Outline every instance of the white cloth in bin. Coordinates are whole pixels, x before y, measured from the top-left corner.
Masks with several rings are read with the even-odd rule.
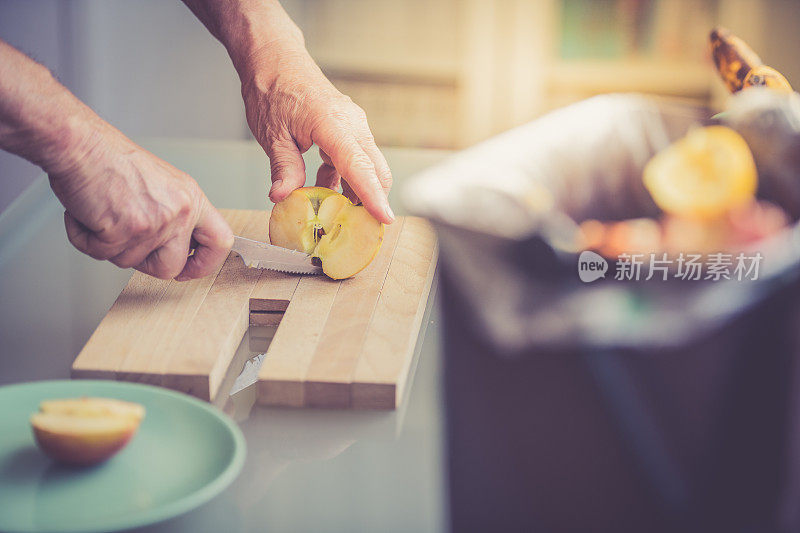
[[[592,98],[554,112],[474,146],[413,177],[404,189],[403,202],[411,213],[429,218],[438,229],[443,264],[458,290],[473,309],[490,342],[511,354],[535,346],[562,348],[566,345],[652,347],[675,345],[717,326],[786,281],[786,272],[797,274],[800,257],[800,240],[795,226],[762,246],[766,257],[759,282],[724,282],[675,285],[669,282],[630,285],[605,281],[585,285],[578,280],[576,250],[568,249],[578,222],[590,218],[609,220],[656,215],[658,211],[640,179],[648,159],[695,126],[711,123],[708,110],[635,95],[608,95]],[[759,172],[759,195],[782,205],[796,218],[800,213],[800,96],[753,89],[734,96],[722,122],[742,133],[754,153]],[[555,260],[556,275],[540,275],[533,266]],[[549,246],[555,259],[533,252],[536,240]],[[647,302],[647,319],[636,322],[641,313],[631,302]]]

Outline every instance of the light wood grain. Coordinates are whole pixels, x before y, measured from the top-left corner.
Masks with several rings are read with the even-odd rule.
[[[301,276],[267,270],[263,270],[249,300],[250,315],[248,323],[252,326],[277,326],[281,321],[297,288]],[[268,232],[268,222],[261,229],[262,233],[252,238],[269,243]]]
[[[250,299],[250,308],[256,311],[260,310],[269,311],[286,311],[290,305],[283,306],[283,302],[288,302],[292,299],[300,281],[302,276],[267,270],[262,270]]]
[[[143,311],[141,319],[142,327],[146,328],[147,334],[142,336],[128,350],[117,371],[117,379],[155,384],[162,384],[169,367],[171,359],[182,347],[185,332],[197,314],[219,271],[204,278],[181,282],[171,282],[157,305]],[[244,211],[223,212],[234,233],[241,232],[248,221],[249,213]]]
[[[250,316],[265,315],[276,315],[280,322],[280,317],[288,308],[290,302],[294,295],[302,276],[267,270],[262,270],[249,300],[249,307],[252,312]],[[257,318],[252,325],[272,325],[274,324],[260,323]]]
[[[258,398],[260,402],[265,404],[297,407],[305,405],[304,382],[321,335],[341,283],[322,276],[307,276],[300,279],[290,304],[283,317],[273,339],[259,373]]]
[[[238,255],[232,252],[228,257],[192,321],[186,329],[176,351],[168,358],[163,385],[188,393],[209,401],[214,399],[225,374],[248,326],[249,307],[248,300],[260,276],[260,271],[246,267]],[[254,239],[259,237],[267,217],[261,211],[247,211],[242,213],[244,220],[240,235]]]
[[[175,300],[175,293],[183,290],[178,283],[171,280],[160,280],[135,271],[129,282],[72,365],[72,376],[78,378],[130,379],[126,372],[130,369],[125,365],[136,363],[137,351],[138,347],[147,342],[154,328],[158,331],[158,314],[150,311],[162,308],[161,302],[167,299]],[[156,383],[160,381],[159,374],[152,372],[144,372],[132,378]],[[229,218],[229,222],[238,217],[243,221],[242,216],[233,211],[223,211],[223,215]],[[159,350],[151,354],[155,357],[159,355],[170,357]]]
[[[394,409],[401,400],[412,359],[436,265],[436,237],[430,225],[422,219],[407,217],[401,239],[396,249],[358,361],[353,380],[351,406],[355,408],[384,409]]]
[[[158,280],[136,270],[100,325],[92,335],[73,363],[71,374],[73,378],[98,379],[115,379],[117,371],[129,350],[147,330],[141,319],[141,310],[155,307],[161,299],[171,280]]]
[[[306,405],[329,407],[348,407],[350,403],[350,388],[367,332],[405,220],[401,219],[386,228],[383,243],[376,258],[361,272],[353,278],[342,281],[328,318],[320,335],[316,349],[306,375],[305,400]]]

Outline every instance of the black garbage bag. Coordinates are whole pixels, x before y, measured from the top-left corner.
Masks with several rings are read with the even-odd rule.
[[[579,251],[574,248],[576,224],[588,218],[611,220],[658,214],[640,179],[646,162],[694,126],[720,122],[739,131],[752,149],[759,172],[759,196],[780,205],[796,220],[800,213],[800,97],[750,89],[735,97],[722,117],[712,120],[706,110],[630,95],[601,96],[561,109],[463,152],[417,176],[404,190],[408,209],[433,221],[440,236],[451,523],[454,531],[791,531],[800,529],[800,368],[797,364],[800,287],[800,232],[796,224],[754,247],[763,257],[757,279],[698,282],[614,280],[612,276],[585,284],[577,274]]]

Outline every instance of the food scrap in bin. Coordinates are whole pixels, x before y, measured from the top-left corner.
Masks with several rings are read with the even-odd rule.
[[[790,218],[781,207],[756,197],[758,181],[755,162],[747,143],[737,132],[724,126],[710,126],[695,129],[654,156],[648,163],[643,173],[643,183],[662,213],[659,219],[641,218],[610,222],[587,220],[580,224],[580,248],[594,250],[609,258],[625,253],[733,252],[742,250],[756,242],[777,233],[789,224]],[[711,32],[712,55],[721,77],[730,91],[735,92],[753,87],[765,87],[784,92],[792,92],[789,82],[776,70],[763,64],[760,58],[746,43],[722,27]]]

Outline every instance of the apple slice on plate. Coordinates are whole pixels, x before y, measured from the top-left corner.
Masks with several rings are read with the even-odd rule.
[[[31,424],[37,444],[42,451],[56,461],[76,465],[90,465],[105,461],[125,447],[136,432],[145,414],[144,407],[139,404],[112,399],[83,397],[84,398],[43,401],[40,405],[40,411],[31,416]]]
[[[304,252],[319,260],[325,274],[334,279],[343,279],[351,277],[361,271],[372,261],[379,251],[384,236],[384,225],[371,216],[364,207],[354,205],[343,195],[324,187],[305,187],[296,190],[275,206],[270,217],[269,232],[271,244]]]

